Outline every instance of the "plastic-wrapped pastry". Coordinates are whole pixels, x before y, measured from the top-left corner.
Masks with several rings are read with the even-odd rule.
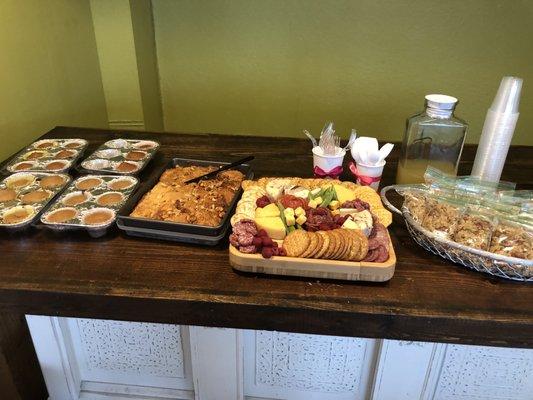
[[[422,222],[425,213],[427,208],[431,208],[436,204],[436,200],[429,198],[425,195],[420,192],[416,191],[412,191],[404,193],[404,200],[403,207],[407,209],[415,220],[420,223]]]
[[[462,214],[457,223],[452,236],[451,239],[456,242],[471,247],[483,250],[488,250],[490,241],[493,224],[490,218],[481,214],[468,210]]]
[[[509,221],[501,220],[497,225],[493,231],[489,250],[494,253],[514,257],[532,260],[533,258],[533,232],[529,227]]]
[[[423,217],[421,225],[426,229],[444,238],[449,238],[454,229],[462,210],[455,205],[442,201],[436,201],[433,205],[433,203],[427,205],[425,213]]]

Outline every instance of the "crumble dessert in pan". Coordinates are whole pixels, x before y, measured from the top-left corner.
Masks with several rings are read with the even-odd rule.
[[[184,184],[186,181],[216,170],[214,166],[177,166],[165,171],[161,176],[158,183],[147,193],[143,197],[134,209],[130,216],[173,222],[210,226],[216,226],[220,224],[235,194],[239,189],[244,176],[239,170],[229,170],[220,172],[215,178],[203,180],[197,183]]]

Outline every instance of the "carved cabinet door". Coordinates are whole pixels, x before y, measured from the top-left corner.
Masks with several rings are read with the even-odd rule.
[[[26,316],[51,400],[170,400],[474,400],[533,400],[533,350],[501,348],[315,335],[280,332],[243,330],[104,320]]]

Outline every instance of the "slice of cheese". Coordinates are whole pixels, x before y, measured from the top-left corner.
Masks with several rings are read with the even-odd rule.
[[[255,222],[259,230],[260,229],[264,229],[272,239],[281,240],[285,239],[286,233],[286,229],[284,224],[280,217],[256,217]]]
[[[356,199],[356,194],[354,191],[347,188],[341,185],[336,184],[334,187],[336,194],[338,200],[341,205],[345,202],[347,201],[351,201]]]
[[[279,217],[280,215],[280,211],[278,207],[275,203],[272,203],[262,208],[256,208],[255,212],[255,216],[258,217]]]

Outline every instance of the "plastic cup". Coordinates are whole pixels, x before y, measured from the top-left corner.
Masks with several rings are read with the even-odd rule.
[[[369,186],[373,189],[377,191],[381,178],[382,174],[386,161],[382,161],[382,163],[375,165],[369,165],[361,163],[353,163],[349,166],[352,173],[356,178],[358,184],[364,186]]]
[[[333,155],[323,155],[321,148],[317,146],[313,148],[312,152],[313,154],[313,164],[315,175],[321,177],[326,177],[328,176],[334,178],[338,177],[342,171],[343,160],[346,152],[343,148],[338,148],[337,154]]]

